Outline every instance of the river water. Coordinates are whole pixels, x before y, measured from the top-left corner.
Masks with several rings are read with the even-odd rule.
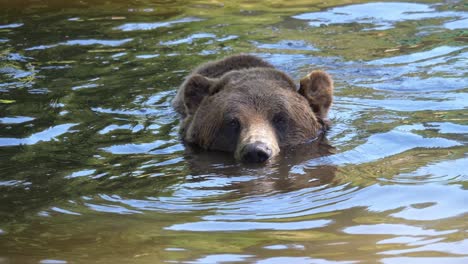
[[[0,1],[0,263],[377,263],[468,263],[468,115],[467,46],[468,10],[464,1],[379,2],[351,1],[156,1],[90,1],[8,1]],[[169,104],[184,77],[198,64],[240,52],[257,54],[298,80],[313,69],[324,69],[333,75],[336,84],[335,101],[330,114],[333,125],[324,141],[284,151],[280,158],[264,166],[246,166],[221,153],[202,153],[185,148],[178,138],[179,119]]]

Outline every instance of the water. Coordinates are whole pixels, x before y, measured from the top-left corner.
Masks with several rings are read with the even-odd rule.
[[[468,263],[467,215],[468,209],[468,118],[467,43],[468,13],[462,0],[434,3],[319,1],[97,1],[2,1],[0,11],[0,263],[259,263]],[[325,141],[284,151],[281,158],[265,166],[247,166],[236,163],[229,155],[202,153],[184,147],[177,138],[178,119],[170,103],[179,84],[195,65],[238,52],[248,52],[263,57],[298,80],[314,68],[323,68],[333,75],[336,83],[335,103],[330,114],[334,124]]]

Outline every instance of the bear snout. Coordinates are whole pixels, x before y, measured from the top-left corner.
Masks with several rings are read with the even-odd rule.
[[[256,142],[245,145],[241,152],[241,157],[242,161],[249,163],[261,163],[265,162],[271,158],[273,153],[272,149],[266,144],[262,142]]]

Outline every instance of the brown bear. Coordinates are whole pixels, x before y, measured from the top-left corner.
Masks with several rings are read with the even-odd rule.
[[[179,89],[173,102],[173,106],[182,118],[180,133],[183,140],[207,150],[216,150],[234,153],[235,158],[242,161],[256,163],[262,163],[277,155],[283,147],[301,144],[316,138],[328,128],[327,114],[332,102],[333,82],[330,76],[322,71],[313,71],[301,80],[299,90],[288,75],[276,69],[270,64],[255,56],[242,54],[228,57],[221,60],[206,63],[197,68],[188,76]]]

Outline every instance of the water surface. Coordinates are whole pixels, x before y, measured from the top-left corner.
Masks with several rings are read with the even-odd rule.
[[[432,2],[264,1],[84,1],[11,1],[0,3],[0,263],[414,263],[468,263],[467,214],[468,151],[467,10],[463,1]],[[335,101],[330,115],[334,124],[326,140],[284,151],[281,157],[264,166],[245,166],[220,153],[203,153],[185,147],[178,138],[179,119],[170,104],[178,86],[193,67],[204,62],[240,52],[257,54],[298,80],[313,69],[324,69],[332,74],[336,82]]]

